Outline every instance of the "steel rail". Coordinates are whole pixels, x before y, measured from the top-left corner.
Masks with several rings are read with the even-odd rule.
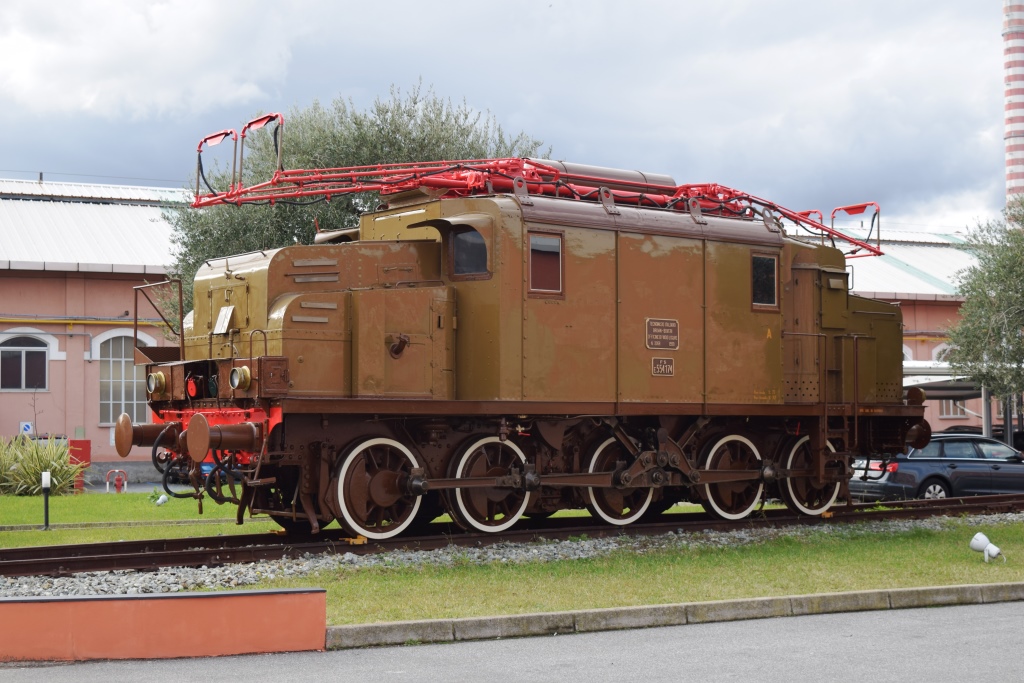
[[[821,517],[798,515],[784,509],[761,510],[742,520],[730,521],[695,512],[663,514],[656,521],[619,527],[589,518],[524,519],[514,528],[500,534],[467,533],[450,524],[434,523],[420,533],[382,541],[349,538],[339,529],[327,530],[316,536],[285,536],[273,533],[226,536],[15,548],[0,550],[0,576],[67,576],[75,573],[117,570],[153,570],[163,567],[190,567],[215,566],[327,553],[380,554],[398,550],[408,551],[437,549],[451,546],[476,547],[508,542],[567,539],[584,535],[592,539],[625,535],[657,535],[672,531],[695,533],[708,530],[723,531],[769,526],[773,527],[923,518],[944,515],[1009,513],[1024,509],[1024,495],[999,495],[935,500],[914,500],[864,504],[845,504],[837,506]]]

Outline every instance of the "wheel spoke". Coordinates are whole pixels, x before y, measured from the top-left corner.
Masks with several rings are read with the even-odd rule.
[[[363,467],[369,474],[380,469],[377,463],[377,456],[373,447],[368,447],[365,452],[365,456],[363,459]]]

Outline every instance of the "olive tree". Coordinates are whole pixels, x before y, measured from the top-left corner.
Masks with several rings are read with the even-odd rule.
[[[977,258],[977,264],[959,273],[959,292],[965,298],[960,310],[961,319],[949,329],[950,350],[947,357],[955,373],[970,377],[1000,396],[1014,395],[1024,389],[1024,199],[1018,197],[1009,203],[1001,220],[981,224],[969,235],[967,247]]]
[[[387,98],[378,98],[366,111],[358,109],[351,100],[336,99],[328,108],[315,101],[307,108],[295,108],[286,114],[282,149],[284,168],[323,168],[420,161],[529,156],[538,156],[542,142],[522,132],[508,136],[493,114],[472,109],[465,101],[457,105],[419,84],[404,94],[393,85]],[[331,201],[293,202],[278,201],[273,205],[219,206],[196,210],[185,206],[168,210],[177,257],[172,270],[185,284],[185,310],[191,309],[191,292],[188,286],[202,262],[213,257],[312,242],[316,228],[332,230],[356,226],[359,214],[377,204],[377,198],[360,195],[335,196]],[[245,140],[244,183],[249,184],[270,179],[278,160],[275,143],[268,126]],[[203,171],[211,189],[226,190],[231,180],[227,163]]]

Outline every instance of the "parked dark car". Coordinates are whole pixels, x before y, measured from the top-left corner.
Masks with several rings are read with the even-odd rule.
[[[913,449],[890,460],[857,460],[853,463],[854,475],[850,482],[850,494],[855,501],[878,501],[917,498],[939,498],[1024,492],[1024,458],[1020,452],[995,439],[971,434],[936,434],[924,449]]]

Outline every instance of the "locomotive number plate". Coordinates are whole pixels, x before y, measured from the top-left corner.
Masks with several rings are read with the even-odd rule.
[[[648,349],[664,349],[675,350],[679,348],[679,325],[677,320],[671,319],[664,319],[646,318],[646,345]]]
[[[674,376],[674,360],[671,358],[652,358],[652,376]]]

